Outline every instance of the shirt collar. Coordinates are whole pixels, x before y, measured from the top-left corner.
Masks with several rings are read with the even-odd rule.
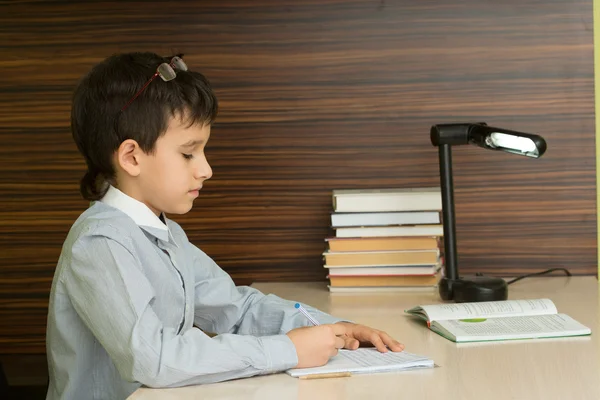
[[[143,203],[129,196],[110,184],[108,191],[100,201],[105,204],[117,209],[129,216],[138,226],[159,239],[168,242],[176,243],[167,225],[157,216]],[[165,221],[166,217],[162,214]]]

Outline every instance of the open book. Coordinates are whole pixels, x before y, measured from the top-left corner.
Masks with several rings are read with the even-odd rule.
[[[419,368],[430,368],[434,366],[434,361],[426,357],[406,352],[407,351],[380,353],[376,348],[360,348],[356,350],[340,350],[336,356],[332,357],[326,365],[319,367],[292,369],[286,371],[286,373],[293,377],[300,377],[309,375],[342,373],[347,372],[355,374],[362,373],[372,373],[387,372]]]
[[[431,330],[448,339],[455,342],[466,342],[542,338],[557,337],[591,335],[591,330],[565,314],[558,313],[556,307],[550,299],[534,299],[532,300],[514,300],[468,303],[427,305],[415,307],[404,312],[425,319]]]

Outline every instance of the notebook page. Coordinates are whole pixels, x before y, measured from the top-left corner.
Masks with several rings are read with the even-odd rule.
[[[285,372],[294,377],[315,374],[344,372],[359,373],[370,373],[391,371],[423,367],[433,367],[433,360],[423,356],[410,353],[405,351],[401,352],[393,352],[381,353],[374,348],[360,348],[356,350],[340,350],[337,356],[330,359],[326,365],[319,367],[296,369],[291,369]]]
[[[477,318],[508,317],[526,315],[534,315],[557,314],[557,309],[553,302],[548,299],[529,299],[527,300],[516,300],[496,301],[473,303],[454,303],[430,305],[420,306],[428,315],[430,321],[436,321],[454,319]]]

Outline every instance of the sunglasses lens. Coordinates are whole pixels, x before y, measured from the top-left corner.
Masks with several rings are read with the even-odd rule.
[[[183,71],[187,71],[189,69],[188,68],[184,61],[179,57],[175,56],[171,61],[171,65],[175,68]]]
[[[168,64],[166,63],[162,63],[158,68],[158,72],[161,77],[164,81],[168,81],[173,80],[176,76],[176,74],[172,67]]]

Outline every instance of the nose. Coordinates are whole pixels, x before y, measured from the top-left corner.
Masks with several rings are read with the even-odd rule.
[[[198,164],[195,166],[194,171],[194,178],[198,180],[202,180],[202,181],[210,179],[212,176],[212,169],[205,156],[203,155],[200,159],[199,157]]]

